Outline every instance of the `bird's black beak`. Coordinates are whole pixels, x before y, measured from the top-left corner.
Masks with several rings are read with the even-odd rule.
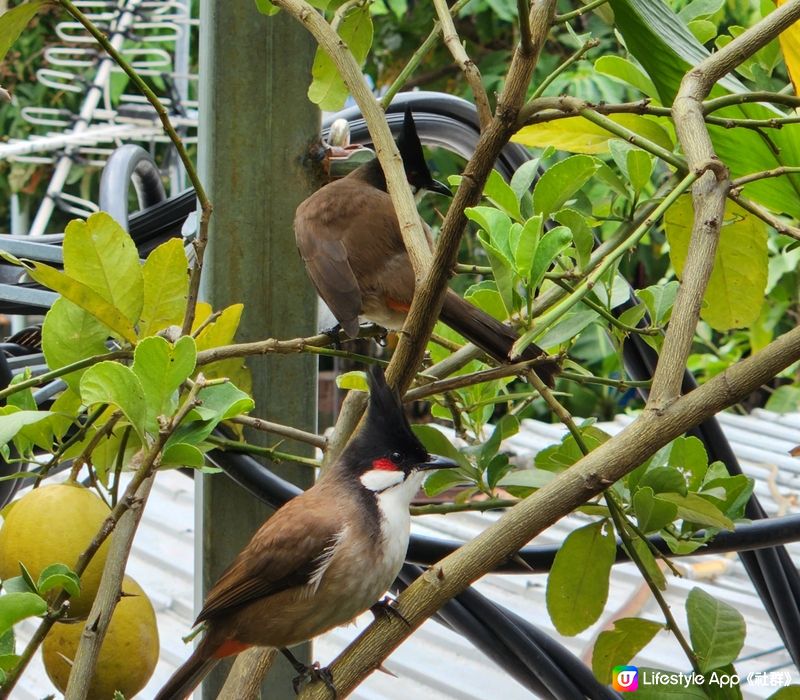
[[[417,464],[415,468],[418,470],[434,470],[452,468],[457,468],[459,465],[455,461],[448,458],[437,455],[430,454],[428,461]]]
[[[436,180],[432,180],[431,184],[428,188],[427,187],[428,191],[446,196],[452,197],[452,192],[448,186],[441,182]]]

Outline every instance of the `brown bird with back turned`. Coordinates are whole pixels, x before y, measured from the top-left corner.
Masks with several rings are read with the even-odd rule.
[[[290,501],[265,522],[209,592],[195,624],[206,622],[205,636],[187,661],[176,671],[154,700],[184,700],[218,661],[252,646],[278,647],[301,673],[307,670],[286,649],[349,621],[378,602],[396,577],[404,561],[408,545],[410,524],[409,505],[419,489],[426,470],[458,466],[451,460],[429,454],[410,429],[397,393],[389,389],[379,368],[370,372],[370,404],[364,421],[339,458],[309,490]]]
[[[309,275],[318,292],[349,337],[357,337],[360,316],[389,329],[399,330],[403,325],[414,294],[415,278],[379,160],[373,159],[343,178],[326,185],[306,199],[297,209],[294,225],[297,245]],[[466,301],[453,291],[447,290],[440,316],[442,321],[479,347],[498,362],[507,363],[511,360],[509,353],[518,336],[511,328]],[[407,108],[402,129],[397,142],[409,183],[416,194],[426,190],[450,195],[449,189],[433,179],[427,166],[411,113]],[[535,370],[546,383],[551,384],[559,366],[553,361],[536,365]],[[546,353],[532,343],[522,353],[520,360],[536,359]],[[432,241],[429,229],[424,227],[431,246]]]

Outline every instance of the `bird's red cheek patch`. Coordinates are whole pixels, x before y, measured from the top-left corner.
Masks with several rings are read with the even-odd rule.
[[[391,460],[387,458],[380,458],[373,461],[372,464],[373,469],[385,471],[397,471],[399,467]]]

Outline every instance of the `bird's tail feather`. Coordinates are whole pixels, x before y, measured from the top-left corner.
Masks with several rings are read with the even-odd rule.
[[[482,310],[466,301],[453,291],[447,290],[441,314],[441,320],[472,342],[499,362],[510,362],[510,353],[512,346],[519,336],[508,326],[502,323]],[[534,370],[547,385],[553,386],[554,376],[560,371],[557,362],[553,361],[535,365]],[[544,350],[532,342],[523,352],[520,359],[525,360],[534,359],[545,354]]]
[[[185,700],[218,662],[219,658],[212,656],[204,641],[194,651],[184,664],[180,666],[156,695],[154,700]]]

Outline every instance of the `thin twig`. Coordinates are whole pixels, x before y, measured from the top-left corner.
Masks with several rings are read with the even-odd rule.
[[[771,169],[752,173],[732,180],[731,185],[731,190],[736,190],[751,182],[763,179],[777,177],[789,174],[800,173],[800,167],[796,166],[781,166]]]
[[[535,99],[541,96],[550,84],[570,66],[579,60],[590,50],[598,46],[600,42],[599,39],[594,38],[588,40],[576,51],[564,61],[540,83],[532,95],[531,99]]]
[[[231,422],[241,424],[260,431],[271,433],[312,445],[324,451],[327,445],[327,440],[325,437],[296,428],[276,423],[259,418],[243,415],[232,417]]]
[[[581,16],[607,3],[610,0],[594,0],[591,2],[587,3],[583,6],[575,10],[568,12],[556,15],[553,21],[553,25],[564,23]]]
[[[465,49],[460,40],[448,7],[445,0],[433,0],[434,7],[437,13],[442,30],[443,39],[454,60],[458,64],[466,79],[472,91],[478,114],[481,130],[485,129],[491,121],[492,115],[486,91],[482,83],[480,71],[475,63],[468,56]],[[521,26],[528,21],[526,15],[520,19]],[[530,27],[529,24],[527,36],[530,44]]]

